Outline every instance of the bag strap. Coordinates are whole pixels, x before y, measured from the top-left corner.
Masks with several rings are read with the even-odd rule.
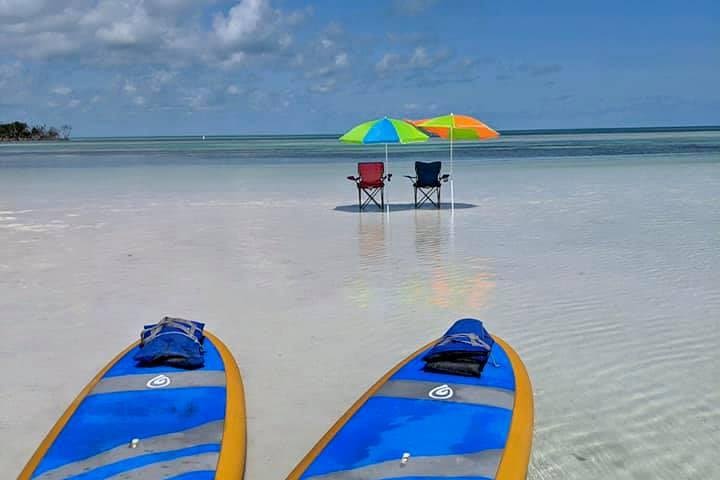
[[[455,334],[448,335],[441,341],[439,345],[446,345],[450,343],[460,343],[469,345],[475,347],[483,347],[488,350],[491,350],[491,346],[480,338],[477,334],[473,333],[459,333]]]
[[[185,336],[191,339],[196,343],[202,345],[196,334],[198,333],[202,334],[202,330],[196,326],[194,322],[180,318],[164,317],[160,322],[148,328],[144,329],[141,335],[141,344],[144,344],[162,335],[177,334]],[[175,328],[179,331],[162,331],[167,327],[171,328]]]

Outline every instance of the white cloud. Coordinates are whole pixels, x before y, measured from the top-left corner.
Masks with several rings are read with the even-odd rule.
[[[165,20],[161,17],[151,18],[148,13],[142,0],[129,0],[125,1],[107,0],[101,0],[94,9],[89,11],[81,20],[81,24],[85,25],[94,31],[94,35],[108,47],[127,47],[146,43],[152,40],[162,42],[160,37]]]
[[[72,93],[72,89],[66,86],[58,86],[54,88],[53,87],[52,92],[58,95],[66,96]]]
[[[46,6],[48,2],[47,0],[0,0],[0,18],[24,18],[32,16],[41,12]]]
[[[127,107],[134,105],[156,108],[174,107],[215,108],[231,96],[241,96],[249,105],[281,105],[286,100],[281,96],[268,101],[256,88],[262,81],[254,68],[285,69],[284,73],[294,75],[301,81],[293,89],[304,92],[312,82],[312,90],[319,93],[328,92],[343,84],[353,62],[340,26],[329,28],[300,47],[295,45],[295,33],[302,22],[313,13],[312,7],[290,10],[279,4],[280,0],[244,0],[200,2],[192,0],[0,0],[0,86],[27,84],[28,95],[22,98],[28,109],[51,102],[59,108],[88,109],[99,103],[106,106],[118,101]],[[86,79],[99,82],[79,92],[60,73],[80,62],[89,73]],[[46,73],[34,80],[18,73],[29,59],[45,66]],[[306,71],[317,77],[310,82],[303,79]],[[327,48],[321,48],[319,37],[328,39]],[[188,84],[209,88],[190,91]],[[234,69],[232,77],[221,69]],[[50,67],[46,60],[51,60],[58,68]],[[19,95],[15,95],[12,103],[18,103]],[[0,99],[2,105],[9,104],[7,99]]]
[[[147,7],[148,11],[166,14],[179,14],[198,5],[197,0],[145,0],[145,4]]]
[[[408,57],[395,53],[387,53],[376,63],[375,67],[376,71],[382,75],[386,74],[392,71],[413,70],[423,70],[430,69],[449,58],[450,54],[447,50],[438,50],[433,53],[429,53],[425,47],[417,46]]]
[[[218,13],[214,16],[208,41],[211,48],[209,58],[214,61],[223,68],[234,68],[241,65],[245,65],[250,58],[254,57],[280,54],[288,50],[293,44],[291,29],[298,25],[308,14],[308,9],[292,12],[285,12],[271,7],[269,0],[241,0],[225,13]]]
[[[268,4],[265,0],[241,0],[239,3],[230,9],[227,15],[220,13],[215,16],[213,22],[213,31],[222,43],[229,45],[236,45],[241,42],[248,41],[260,28],[270,11]]]
[[[137,90],[137,88],[134,84],[127,80],[125,80],[125,82],[123,86],[123,90],[128,94],[130,95],[134,94]]]
[[[217,103],[217,96],[214,91],[206,87],[191,90],[184,98],[185,102],[194,110],[205,110],[210,108]]]
[[[243,52],[234,52],[220,62],[220,65],[222,68],[229,69],[236,67],[243,64],[248,56]]]
[[[214,16],[210,26],[203,19],[208,6],[202,2],[191,0],[0,0],[0,58],[8,54],[18,58],[46,59],[67,56],[82,56],[85,63],[114,64],[148,64],[174,66],[200,63],[212,66],[230,67],[244,64],[246,57],[264,56],[289,49],[293,43],[292,30],[313,12],[311,8],[289,11],[273,8],[269,0],[239,0],[228,8],[217,2],[213,2]]]
[[[310,5],[301,10],[291,12],[287,15],[286,22],[289,25],[293,26],[301,24],[307,17],[311,16],[314,12],[314,8]]]
[[[25,40],[29,40],[26,45],[20,46],[21,50],[19,56],[26,56],[35,59],[45,59],[51,57],[62,56],[67,55],[77,50],[79,46],[79,42],[69,36],[68,34],[60,32],[43,32],[29,35]],[[1,41],[3,36],[0,36]]]
[[[403,105],[405,111],[413,113],[419,111],[427,112],[429,111],[433,111],[437,110],[438,106],[434,103],[428,104],[411,103],[407,103]]]
[[[410,67],[428,67],[432,65],[432,61],[424,47],[417,47],[414,51],[410,59],[409,64]]]
[[[353,48],[339,24],[332,23],[320,32],[317,37],[309,41],[304,52],[297,54],[290,60],[289,65],[297,70],[299,75],[311,82],[306,88],[307,92],[323,94],[335,91],[338,87],[350,85],[353,81],[351,68],[353,64],[349,51]]]
[[[281,49],[285,49],[291,46],[293,42],[293,39],[291,35],[287,33],[282,33],[284,34],[281,34],[278,40],[278,45]]]
[[[334,90],[337,84],[336,78],[330,78],[326,80],[318,83],[311,84],[308,90],[313,93],[328,93]]]
[[[378,72],[385,72],[389,70],[395,66],[399,61],[399,55],[391,53],[387,53],[383,55],[380,61],[378,61],[375,67]]]
[[[394,5],[396,12],[406,15],[420,15],[437,3],[437,0],[394,0]]]
[[[349,68],[350,64],[347,52],[341,52],[328,59],[327,63],[314,69],[308,70],[304,73],[306,78],[335,77],[343,71]]]
[[[335,65],[338,67],[346,68],[349,65],[348,56],[346,52],[341,52],[341,53],[335,56]]]
[[[153,72],[150,76],[149,82],[151,90],[155,92],[159,92],[169,84],[175,79],[177,75],[177,71],[159,70]]]
[[[342,36],[345,33],[344,30],[340,24],[332,20],[324,30],[324,33],[329,36],[334,37]]]

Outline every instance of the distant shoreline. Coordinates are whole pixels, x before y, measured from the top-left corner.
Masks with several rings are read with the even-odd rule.
[[[61,142],[70,141],[70,138],[21,138],[19,139],[7,137],[0,137],[0,143],[31,143],[54,142]]]
[[[34,142],[45,141],[49,141],[68,140],[72,129],[71,125],[64,125],[59,128],[44,125],[31,125],[25,122],[15,120],[7,123],[0,123],[0,143]]]

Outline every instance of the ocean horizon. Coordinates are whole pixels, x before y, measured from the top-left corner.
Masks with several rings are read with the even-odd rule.
[[[708,131],[720,131],[720,125],[687,125],[671,126],[649,126],[615,127],[577,128],[516,129],[496,129],[502,136],[525,135],[574,134],[631,133],[662,133]],[[344,132],[339,131],[331,133],[284,133],[220,134],[207,133],[203,134],[154,135],[121,135],[109,136],[105,135],[83,136],[72,136],[69,141],[89,141],[119,139],[146,139],[203,138],[236,138],[251,139],[273,137],[336,139],[340,137]]]

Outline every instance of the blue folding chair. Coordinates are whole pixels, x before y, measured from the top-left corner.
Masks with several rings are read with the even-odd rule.
[[[414,207],[418,208],[428,202],[439,209],[441,204],[440,201],[440,193],[442,184],[447,182],[449,178],[449,174],[440,175],[442,162],[438,161],[434,162],[422,162],[416,161],[415,166],[416,176],[404,176],[413,182],[412,184],[414,191]],[[418,201],[418,191],[422,196]]]

